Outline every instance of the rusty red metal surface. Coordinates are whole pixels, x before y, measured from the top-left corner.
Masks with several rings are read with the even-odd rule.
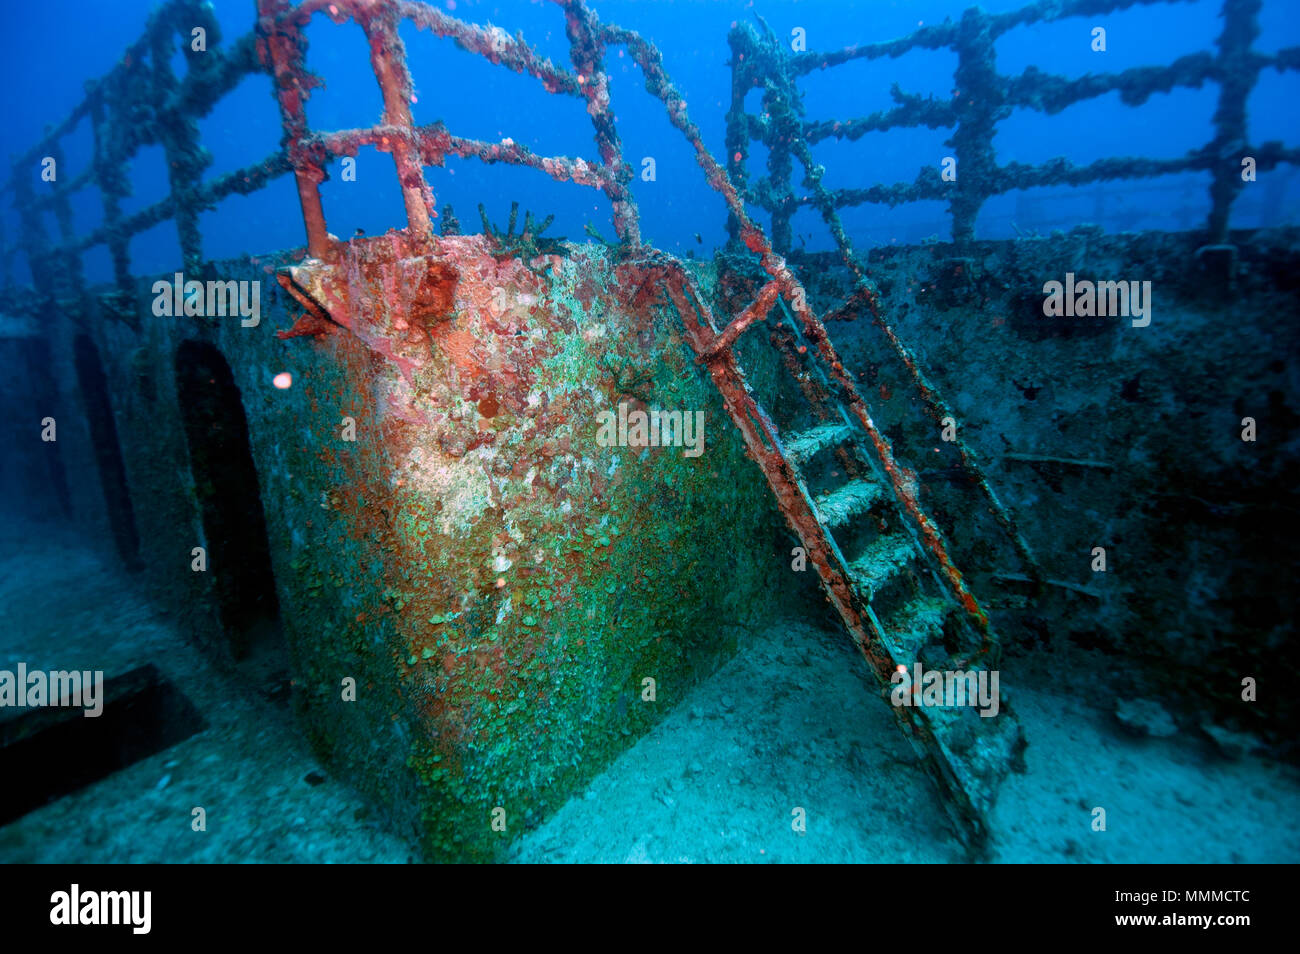
[[[432,220],[437,218],[436,200],[422,167],[441,166],[448,155],[531,167],[553,178],[603,190],[611,202],[616,233],[625,246],[640,246],[639,215],[630,191],[632,171],[623,153],[610,102],[608,77],[604,69],[604,53],[610,34],[581,0],[555,0],[563,9],[575,73],[556,67],[518,39],[452,17],[426,4],[413,2],[386,3],[367,0],[259,0],[258,52],[263,64],[275,77],[290,161],[296,177],[311,256],[326,260],[332,250],[319,191],[328,161],[370,145],[392,154],[407,216],[407,237],[416,240],[429,234]],[[583,97],[594,128],[600,162],[562,156],[540,156],[508,139],[497,144],[453,135],[441,122],[416,127],[411,113],[412,83],[398,26],[404,19],[456,42],[462,48],[508,68],[538,77],[548,93]],[[305,69],[306,36],[304,28],[313,15],[324,11],[337,24],[351,18],[361,27],[369,42],[371,65],[382,92],[384,108],[380,123],[369,128],[318,132],[307,128],[304,104],[319,81]]]
[[[256,31],[236,45],[237,54],[219,63],[214,89],[231,89],[239,77],[259,66],[273,77],[284,133],[285,151],[242,173],[249,190],[289,169],[295,177],[310,257],[319,261],[281,270],[276,276],[304,313],[281,337],[322,336],[353,327],[346,296],[328,286],[328,265],[346,260],[357,245],[331,237],[320,191],[328,163],[368,145],[391,154],[405,205],[406,227],[388,234],[395,258],[416,263],[429,252],[437,199],[423,172],[453,156],[531,167],[556,180],[601,190],[611,203],[615,228],[627,261],[663,281],[696,353],[701,357],[750,453],[764,473],[783,513],[806,544],[827,595],[878,679],[887,684],[895,666],[870,607],[854,591],[836,544],[825,530],[771,419],[750,394],[733,349],[744,331],[767,320],[775,308],[787,309],[827,377],[827,390],[866,433],[874,460],[950,595],[984,639],[979,656],[993,646],[988,618],[951,560],[939,530],[929,518],[837,354],[797,277],[750,215],[738,189],[706,147],[682,97],[665,72],[659,50],[634,31],[602,23],[582,0],[554,0],[564,13],[573,71],[555,66],[518,39],[452,17],[425,3],[381,0],[259,0]],[[721,195],[743,245],[756,256],[768,279],[753,302],[720,329],[690,276],[676,259],[642,247],[638,211],[630,190],[632,174],[617,131],[604,64],[606,48],[620,44],[643,73],[646,91],[662,103],[670,123],[689,142],[708,184]],[[463,49],[509,69],[538,78],[548,93],[584,99],[600,159],[538,155],[508,139],[496,143],[457,136],[440,122],[416,127],[411,110],[412,82],[398,28],[405,20],[455,42]],[[375,126],[319,132],[308,127],[305,104],[320,81],[306,69],[307,25],[319,13],[337,24],[353,19],[368,38],[371,67],[382,92],[383,112]],[[118,250],[132,234],[174,215],[188,262],[199,255],[195,204],[243,188],[226,176],[213,185],[173,187],[172,198],[126,220],[106,214],[107,226],[79,240],[66,229],[60,253],[76,263],[82,249],[103,242]],[[923,717],[895,709],[910,739],[920,739],[939,783],[958,810],[959,823],[982,825]],[[198,0],[174,0],[151,22],[150,45],[176,27],[167,17],[191,14]],[[120,192],[96,161],[94,179],[111,202]],[[201,79],[183,88],[198,104],[213,91]],[[436,297],[454,278],[430,275],[428,296]],[[66,122],[37,145],[44,148],[71,128]],[[28,255],[45,248],[35,226]],[[90,97],[84,113],[104,108],[104,100]],[[193,120],[187,113],[174,112],[164,118]],[[185,153],[186,143],[170,141],[174,152]],[[422,284],[411,297],[417,304],[425,295]],[[118,263],[119,280],[126,275],[125,259]],[[160,127],[145,136],[172,135]]]
[[[726,402],[749,407],[741,392],[743,377],[725,371],[724,357],[746,329],[765,319],[780,297],[788,304],[847,407],[867,434],[879,465],[952,596],[985,639],[974,660],[988,653],[993,645],[988,617],[953,562],[938,528],[924,511],[908,478],[840,360],[821,320],[812,312],[800,281],[749,214],[738,190],[707,147],[662,64],[660,51],[633,31],[603,24],[581,0],[554,0],[562,7],[576,75],[543,64],[523,45],[470,26],[419,3],[377,4],[370,0],[309,0],[294,7],[286,0],[263,0],[260,32],[275,39],[266,48],[281,86],[280,101],[300,192],[311,252],[321,258],[329,252],[323,218],[317,219],[323,157],[352,153],[366,143],[392,151],[407,204],[409,238],[419,242],[436,210],[420,164],[437,165],[449,154],[534,167],[557,179],[601,188],[610,200],[619,238],[632,249],[640,244],[637,212],[628,188],[631,176],[614,123],[603,60],[606,47],[620,43],[643,72],[646,90],[663,103],[670,123],[688,140],[709,185],[721,195],[743,241],[770,277],[754,302],[719,331],[712,331],[712,317],[691,331]],[[539,157],[514,143],[500,144],[456,137],[440,124],[414,128],[409,109],[410,79],[396,25],[404,17],[460,43],[465,49],[543,79],[549,92],[576,94],[586,99],[600,156],[599,165],[562,157]],[[323,8],[337,21],[351,16],[370,39],[372,65],[384,94],[384,124],[370,129],[311,134],[306,128],[301,105],[315,83],[303,72],[301,24]],[[855,639],[862,644],[860,615],[846,598],[836,600],[834,574],[822,576]],[[314,334],[327,327],[310,310],[299,333]],[[772,484],[787,518],[799,522],[782,498],[779,481]],[[669,287],[684,320],[679,279]],[[770,452],[785,460],[773,428]],[[867,304],[877,313],[879,304],[871,294]],[[914,359],[907,366],[919,377]]]

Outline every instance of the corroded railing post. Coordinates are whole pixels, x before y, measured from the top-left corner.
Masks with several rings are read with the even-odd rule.
[[[774,210],[772,214],[771,233],[773,248],[783,254],[788,254],[792,245],[792,233],[791,220],[798,207],[791,181],[793,170],[793,148],[801,134],[802,118],[797,94],[792,80],[782,72],[765,82],[763,103],[772,125],[772,143],[767,160],[768,179]]]
[[[990,28],[990,18],[978,8],[971,8],[964,13],[960,24],[957,43],[958,65],[954,75],[956,87],[954,109],[957,116],[957,126],[948,142],[953,147],[957,164],[957,178],[953,195],[949,203],[954,241],[961,245],[972,241],[979,211],[988,196],[987,187],[997,169],[993,146],[994,129],[1003,112],[995,63],[994,38]]]
[[[305,112],[305,101],[316,82],[305,70],[306,40],[297,21],[286,18],[292,7],[291,0],[258,0],[258,52],[261,63],[272,75],[282,119],[289,159],[293,169],[306,232],[308,253],[313,257],[322,259],[328,256],[330,248],[319,187],[325,177],[322,152],[307,145],[308,129]]]
[[[16,206],[19,212],[22,236],[18,243],[26,257],[38,292],[52,293],[57,270],[51,267],[49,259],[49,239],[39,210],[36,204],[30,169],[15,173],[12,180]]]
[[[1216,133],[1208,148],[1212,160],[1211,209],[1208,221],[1209,244],[1224,244],[1228,243],[1228,224],[1232,204],[1243,185],[1240,163],[1248,143],[1246,116],[1247,99],[1257,80],[1261,62],[1251,51],[1259,32],[1257,19],[1261,4],[1259,0],[1225,0],[1222,10],[1223,28],[1217,43],[1216,73],[1219,86],[1218,106],[1213,117]]]
[[[124,158],[116,154],[113,144],[111,113],[105,108],[102,83],[96,85],[90,113],[94,143],[94,175],[100,189],[103,208],[103,221],[108,230],[107,244],[113,266],[114,280],[119,292],[128,293],[132,290],[129,253],[129,238],[120,228],[122,218],[121,201],[131,193]]]
[[[339,5],[348,10],[361,26],[369,41],[371,65],[380,88],[383,102],[383,123],[393,131],[386,139],[394,161],[410,230],[415,235],[428,235],[431,229],[431,221],[436,215],[434,195],[423,174],[419,143],[413,129],[414,123],[410,108],[413,86],[405,55],[405,48],[398,31],[400,16],[396,7],[386,4],[347,3]]]
[[[604,67],[604,44],[596,16],[581,0],[554,0],[564,9],[567,35],[571,46],[571,59],[579,74],[582,92],[587,101],[587,110],[595,128],[595,138],[601,161],[610,173],[605,188],[613,207],[613,220],[616,233],[625,245],[633,248],[640,247],[639,213],[631,192],[632,170],[626,160],[610,104],[609,79]]]
[[[173,205],[173,214],[185,270],[197,273],[203,260],[202,243],[198,220],[201,208],[194,191],[211,157],[200,147],[197,123],[193,117],[176,108],[177,79],[171,67],[175,38],[179,32],[183,44],[189,40],[189,33],[181,33],[181,17],[176,18],[177,31],[160,27],[149,36],[151,92],[159,113],[158,136],[167,161],[169,188]],[[219,40],[219,29],[210,7],[199,6],[203,19],[202,28],[207,31],[207,40],[215,45]],[[172,9],[178,12],[187,8],[178,6]]]
[[[76,238],[73,213],[67,189],[60,184],[55,190],[53,197],[53,208],[62,244],[56,253],[62,260],[63,279],[68,287],[77,294],[81,293],[84,287],[82,276],[82,263],[81,256],[74,244]],[[51,143],[50,156],[54,158],[59,169],[65,169],[63,149],[56,143]]]
[[[726,121],[724,166],[731,181],[743,193],[747,185],[746,158],[752,136],[748,114],[745,110],[745,98],[754,85],[754,69],[753,56],[758,44],[752,25],[740,21],[732,27],[728,35],[728,42],[731,52],[731,96]],[[733,245],[740,241],[740,222],[729,208],[726,225],[729,241]]]

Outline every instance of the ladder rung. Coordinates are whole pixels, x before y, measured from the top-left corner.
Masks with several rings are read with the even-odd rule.
[[[852,428],[844,423],[828,422],[817,426],[809,430],[795,434],[785,445],[786,452],[800,465],[809,461],[821,451],[847,440],[853,433]]]
[[[832,531],[883,503],[897,516],[905,510],[921,525],[927,520],[891,471],[893,457],[862,407],[854,404],[855,413],[889,476],[885,483],[861,476],[812,500],[797,465],[836,443],[854,439],[858,427],[833,397],[843,391],[852,401],[859,401],[852,383],[844,376],[821,323],[805,309],[799,311],[803,332],[774,290],[776,282],[801,290],[778,256],[765,266],[773,277],[755,303],[718,335],[712,314],[689,273],[678,267],[668,285],[669,294],[684,323],[691,348],[708,366],[728,413],[766,479],[787,521],[808,549],[825,555],[815,563],[823,588],[880,684],[891,687],[898,667],[915,661],[925,646],[942,641],[949,618],[964,638],[977,636],[972,618],[987,628],[987,621],[934,535],[925,541],[944,571],[957,602],[899,594],[897,600],[868,601],[865,590],[906,564],[903,534],[891,533],[888,545],[895,553],[877,552],[858,574],[848,565]],[[962,834],[977,852],[987,848],[989,809],[1003,774],[1020,763],[1023,738],[1013,714],[1007,709],[996,719],[982,719],[965,705],[953,718],[938,709],[891,707],[943,795]],[[794,361],[788,365],[815,415],[833,419],[837,409],[852,432],[840,435],[836,425],[822,425],[777,441],[779,453],[772,453],[774,424],[749,387],[732,345],[742,331],[760,319],[773,304],[780,304],[784,327],[818,344],[806,365],[816,378],[805,380]],[[924,554],[909,538],[906,549],[916,558]]]
[[[916,546],[912,538],[905,533],[895,533],[882,536],[872,542],[861,556],[851,564],[849,568],[855,583],[861,587],[869,598],[883,585],[892,579],[906,567],[916,555]]]
[[[1063,589],[1098,600],[1103,599],[1103,595],[1098,591],[1079,584],[1050,579],[1043,579],[1038,582],[1045,586]],[[1013,573],[994,573],[991,578],[992,582],[1002,587],[1015,586],[1029,588],[1035,586],[1035,581],[1030,577],[1023,574]]]
[[[712,358],[721,353],[732,348],[742,333],[754,324],[764,320],[778,299],[780,291],[780,283],[773,279],[765,285],[756,299],[742,314],[728,324],[716,338],[708,349],[705,358]]]
[[[856,479],[835,490],[816,498],[816,506],[823,524],[832,528],[844,526],[857,516],[868,511],[883,496],[880,484],[864,479]]]
[[[906,664],[915,661],[925,644],[942,640],[944,622],[950,610],[950,604],[941,599],[927,596],[919,596],[882,620],[891,653],[898,662]]]

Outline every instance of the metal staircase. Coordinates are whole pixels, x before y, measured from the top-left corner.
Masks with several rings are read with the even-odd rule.
[[[924,658],[927,669],[977,671],[996,659],[996,643],[986,615],[951,562],[937,526],[920,508],[912,478],[896,461],[841,364],[821,322],[805,307],[792,312],[785,301],[805,302],[804,291],[780,257],[763,248],[764,266],[770,277],[752,305],[720,331],[692,276],[674,259],[658,254],[648,263],[661,269],[668,294],[685,327],[688,341],[709,372],[753,459],[758,463],[785,518],[801,542],[825,592],[888,698],[896,671]],[[973,707],[891,706],[902,729],[936,783],[959,835],[977,858],[988,850],[988,816],[1003,776],[1020,763],[1024,742],[1018,721],[1004,704],[994,717],[982,718]],[[804,399],[809,427],[784,435],[751,391],[734,348],[740,335],[775,311],[771,337]],[[839,478],[834,484],[814,493],[812,474]]]

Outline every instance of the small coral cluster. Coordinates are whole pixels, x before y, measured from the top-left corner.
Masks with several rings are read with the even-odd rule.
[[[494,258],[518,257],[528,262],[539,256],[564,253],[563,238],[542,238],[543,234],[553,221],[554,215],[549,215],[539,223],[535,224],[531,212],[526,210],[523,228],[519,234],[514,233],[520,203],[513,201],[507,227],[505,233],[491,223],[481,202],[478,207],[483,227],[483,234],[488,238]]]

